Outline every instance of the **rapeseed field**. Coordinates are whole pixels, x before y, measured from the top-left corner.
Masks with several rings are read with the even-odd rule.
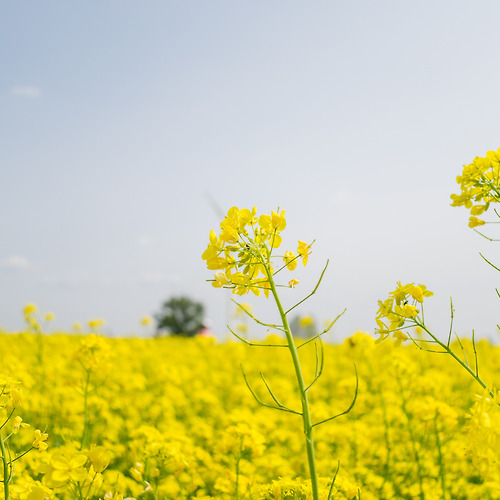
[[[263,407],[250,397],[239,366],[244,364],[248,381],[256,385],[263,400],[273,403],[264,386],[258,386],[262,369],[283,403],[295,410],[301,407],[287,353],[284,349],[257,349],[237,342],[218,343],[209,338],[107,339],[94,335],[57,334],[42,336],[26,333],[0,335],[3,366],[3,418],[11,417],[1,431],[12,461],[31,448],[30,452],[12,464],[11,498],[28,499],[60,498],[117,499],[122,497],[176,499],[198,498],[251,499],[311,498],[300,416]],[[487,395],[478,392],[475,382],[451,358],[418,352],[412,345],[396,347],[394,342],[376,343],[372,336],[359,332],[338,345],[324,344],[325,369],[310,396],[311,410],[318,420],[345,409],[351,402],[356,382],[352,363],[357,365],[359,385],[356,403],[349,413],[317,428],[315,439],[320,498],[325,498],[340,462],[333,491],[334,498],[392,499],[403,498],[499,498],[499,447],[500,411]],[[476,343],[484,379],[497,382],[500,350],[484,340]],[[305,348],[301,354],[306,381],[315,377],[315,350]],[[470,341],[463,348],[472,356]],[[265,343],[280,342],[271,336]]]

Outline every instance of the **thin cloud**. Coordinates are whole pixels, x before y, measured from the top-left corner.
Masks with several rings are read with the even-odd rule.
[[[2,267],[6,268],[17,269],[29,269],[31,266],[30,261],[26,258],[22,256],[18,255],[13,255],[2,261]]]
[[[14,86],[11,90],[11,94],[15,96],[30,98],[36,98],[42,96],[42,91],[39,87],[33,86]]]

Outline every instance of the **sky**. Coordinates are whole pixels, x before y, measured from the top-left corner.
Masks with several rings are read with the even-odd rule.
[[[358,330],[374,332],[377,305],[400,281],[424,283],[435,293],[426,306],[426,321],[439,337],[449,331],[450,296],[455,306],[454,332],[498,340],[497,273],[480,258],[479,251],[496,263],[497,247],[467,227],[468,211],[451,207],[449,195],[459,191],[455,180],[466,163],[500,147],[499,5],[497,1],[314,1],[155,1],[107,0],[42,2],[29,0],[0,4],[0,196],[0,326],[11,332],[23,328],[22,308],[29,302],[57,316],[49,330],[70,330],[74,322],[104,317],[109,335],[146,335],[139,319],[158,312],[162,302],[174,296],[187,296],[204,304],[214,333],[223,340],[234,319],[230,293],[210,287],[211,274],[201,259],[211,229],[217,229],[222,215],[232,206],[258,208],[259,214],[285,208],[287,221],[283,247],[295,250],[298,240],[315,241],[309,264],[290,275],[300,280],[298,287],[284,292],[284,303],[293,304],[312,290],[328,258],[330,263],[318,292],[297,312],[314,317],[319,325],[347,309],[327,339],[340,340]],[[269,300],[244,297],[264,321],[277,317]],[[250,334],[260,339],[267,332],[252,326]],[[493,225],[487,234],[496,238]]]

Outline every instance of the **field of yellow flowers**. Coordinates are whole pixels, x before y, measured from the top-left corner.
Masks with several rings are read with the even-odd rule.
[[[106,339],[97,335],[41,334],[29,332],[15,334],[1,333],[3,422],[8,420],[1,430],[10,462],[4,462],[4,474],[11,474],[9,498],[36,500],[58,498],[113,499],[185,499],[189,498],[254,499],[308,498],[310,490],[300,417],[262,407],[250,396],[239,367],[243,363],[247,378],[263,400],[272,402],[262,383],[261,370],[279,399],[290,408],[300,408],[287,349],[250,347],[236,342],[217,343],[211,338]],[[315,442],[321,497],[325,498],[337,470],[333,498],[391,499],[410,498],[441,499],[500,498],[499,447],[500,411],[451,357],[421,352],[413,345],[399,345],[392,341],[376,344],[371,336],[359,332],[338,345],[324,344],[324,373],[310,394],[310,403],[317,421],[344,410],[351,402],[356,382],[353,365],[357,365],[359,384],[357,401],[351,412],[317,428]],[[497,385],[500,350],[483,341],[476,343],[483,379]],[[316,366],[313,347],[300,350],[306,380],[312,380]],[[471,344],[464,344],[465,351],[471,355]],[[278,338],[268,338],[266,343],[281,342]]]

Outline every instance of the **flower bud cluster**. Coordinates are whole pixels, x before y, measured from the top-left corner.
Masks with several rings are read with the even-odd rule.
[[[216,271],[212,285],[217,288],[232,288],[234,294],[243,295],[250,291],[259,297],[262,291],[267,298],[271,287],[269,279],[274,272],[271,257],[273,249],[280,247],[282,240],[281,232],[286,228],[285,210],[276,212],[272,211],[270,215],[263,215],[257,216],[256,206],[251,210],[232,207],[220,225],[221,231],[219,235],[213,230],[210,232],[208,248],[202,253],[202,259],[206,261],[208,269]],[[311,246],[299,240],[296,256],[293,251],[286,251],[283,257],[284,266],[292,271],[296,268],[298,259],[302,258],[303,266],[307,264],[308,257],[311,252]],[[297,279],[292,281],[294,286],[298,283]]]
[[[488,151],[485,157],[476,157],[472,163],[464,166],[462,175],[458,176],[456,180],[461,189],[461,194],[452,194],[451,198],[453,201],[452,206],[465,206],[470,212],[469,226],[471,228],[485,224],[485,221],[475,217],[487,211],[491,202],[500,202],[500,148],[496,151]]]
[[[417,285],[412,283],[403,285],[399,281],[395,290],[389,293],[389,298],[384,301],[378,301],[379,307],[376,317],[376,321],[379,328],[376,332],[381,336],[376,342],[384,341],[392,331],[398,345],[409,338],[399,329],[404,327],[406,321],[416,318],[420,312],[417,308],[417,304],[422,304],[425,297],[433,296],[433,292],[429,291],[426,286],[421,284]]]

